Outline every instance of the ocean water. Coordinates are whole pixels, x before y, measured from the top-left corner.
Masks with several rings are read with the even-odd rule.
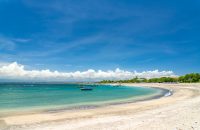
[[[158,94],[162,90],[150,88],[134,87],[119,86],[121,87],[105,85],[99,85],[94,87],[92,91],[81,91],[78,84],[0,84],[0,115],[2,111],[3,112],[14,111],[26,110],[35,109],[49,109],[73,107],[77,106],[88,105],[99,105],[108,103],[112,103],[125,101],[137,99],[138,97],[145,96],[154,95]]]

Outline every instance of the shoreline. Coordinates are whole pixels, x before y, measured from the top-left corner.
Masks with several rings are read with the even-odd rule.
[[[108,107],[106,106],[121,105],[126,104],[133,103],[150,100],[157,99],[162,97],[166,95],[166,94],[170,94],[168,95],[169,97],[172,93],[170,90],[162,88],[153,87],[149,87],[151,88],[159,90],[160,92],[151,95],[147,95],[136,97],[132,97],[124,99],[118,99],[116,100],[99,103],[88,103],[88,105],[80,105],[64,106],[60,105],[49,108],[47,107],[38,107],[27,109],[23,109],[17,108],[20,110],[10,110],[4,111],[3,109],[3,112],[9,112],[6,114],[2,114],[2,112],[0,112],[0,118],[3,118],[13,116],[31,115],[32,114],[49,113],[56,113],[68,111],[73,110],[89,110],[99,108]],[[121,87],[142,87],[140,86],[128,86],[124,85]],[[107,84],[105,85],[110,85],[115,87],[115,84]],[[144,86],[143,88],[145,88]]]
[[[135,99],[135,98],[133,99],[131,98],[119,100],[119,101],[117,100],[113,102],[112,101],[109,103],[104,103],[99,105],[95,105],[91,104],[92,105],[83,105],[68,107],[59,109],[58,107],[58,109],[46,110],[42,112],[58,112],[70,110],[89,110],[97,108],[101,108],[111,106],[117,105],[121,105],[125,104],[134,103],[142,101],[145,101],[157,99],[163,97],[167,94],[170,94],[167,96],[170,96],[174,93],[170,91],[171,90],[161,88],[151,87],[152,88],[161,90],[162,91],[158,94],[152,95],[147,95],[139,97]],[[124,86],[127,87],[139,87],[137,86]]]
[[[200,84],[148,84],[122,84],[128,86],[132,86],[153,87],[166,89],[173,90],[173,95],[156,99],[150,100],[141,101],[133,103],[113,105],[93,109],[83,110],[74,110],[66,111],[55,113],[48,113],[27,115],[6,117],[7,118],[0,118],[0,126],[4,127],[8,126],[7,129],[26,130],[37,129],[35,130],[44,129],[57,129],[61,130],[72,129],[102,129],[129,129],[127,128],[136,129],[173,129],[180,128],[184,129],[199,128],[200,112],[199,108],[200,104],[198,101],[200,101]],[[114,125],[109,125],[110,123],[114,123]],[[123,122],[123,126],[119,125]],[[183,126],[176,124],[184,124]],[[160,122],[162,125],[158,126]],[[193,111],[193,107],[196,108]],[[100,123],[102,125],[96,125]],[[191,114],[186,114],[189,112]]]

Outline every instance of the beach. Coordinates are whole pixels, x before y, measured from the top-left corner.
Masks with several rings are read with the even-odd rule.
[[[94,108],[78,109],[67,110],[51,112],[35,113],[12,115],[4,117],[0,117],[0,129],[3,130],[80,130],[78,129],[85,130],[139,130],[200,130],[200,83],[182,83],[178,84],[166,83],[135,83],[133,84],[122,84],[122,85],[130,86],[155,87],[166,89],[172,91],[172,95],[167,95],[163,97],[156,99],[141,101],[130,103],[125,103]]]

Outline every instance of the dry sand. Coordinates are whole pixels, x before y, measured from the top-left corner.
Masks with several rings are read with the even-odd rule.
[[[133,103],[116,105],[102,107],[93,109],[79,110],[69,110],[51,113],[41,113],[20,115],[16,115],[5,117],[0,117],[0,129],[3,130],[200,130],[200,84],[148,84],[124,84],[130,86],[136,86],[157,87],[169,89],[173,91],[173,95],[168,97],[164,97],[157,99],[150,100]]]

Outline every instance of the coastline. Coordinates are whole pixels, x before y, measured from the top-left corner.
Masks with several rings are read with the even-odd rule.
[[[10,129],[14,129],[18,130],[23,129],[29,130],[30,129],[57,129],[61,130],[72,129],[179,129],[177,128],[184,129],[193,129],[199,129],[200,111],[198,108],[200,108],[200,90],[200,84],[160,84],[140,83],[138,84],[122,84],[128,86],[132,86],[153,87],[167,89],[173,91],[173,95],[159,98],[155,99],[136,102],[124,104],[125,103],[120,104],[96,108],[94,109],[74,110],[57,112],[53,113],[46,113],[25,115],[13,116],[2,118],[0,118],[0,128]],[[191,114],[187,114],[188,111]],[[110,125],[111,122],[114,125]]]
[[[39,107],[27,108],[23,109],[25,108],[6,109],[0,110],[0,118],[3,118],[13,116],[17,116],[28,115],[46,113],[56,113],[68,111],[73,110],[86,110],[99,108],[108,106],[124,104],[135,103],[137,102],[151,100],[160,98],[170,93],[171,96],[171,92],[167,89],[162,88],[150,87],[158,92],[151,94],[139,96],[135,96],[127,98],[121,99],[117,99],[108,101],[94,102],[90,102],[84,105],[84,104],[71,105],[65,106],[67,105],[57,105],[48,107],[48,106]],[[147,87],[135,86],[128,86],[124,85],[121,87],[133,87],[137,88],[137,87],[141,88],[145,88]],[[118,84],[104,84],[114,87]],[[105,85],[104,87],[106,87]]]

